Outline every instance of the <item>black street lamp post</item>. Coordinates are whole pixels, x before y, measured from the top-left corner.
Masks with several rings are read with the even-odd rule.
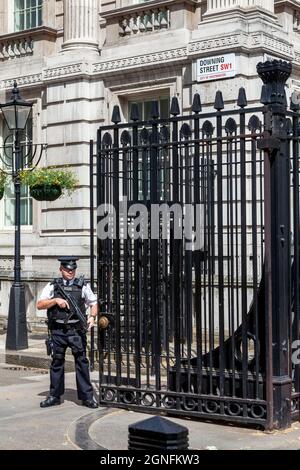
[[[25,292],[25,287],[21,280],[21,192],[20,171],[27,167],[32,167],[33,153],[29,159],[28,154],[24,156],[22,146],[20,142],[20,132],[25,129],[33,104],[22,100],[15,81],[10,101],[4,104],[0,104],[1,109],[8,128],[13,133],[13,144],[11,160],[9,163],[2,158],[3,163],[9,168],[7,173],[11,175],[14,184],[15,196],[15,236],[14,259],[14,281],[11,287],[10,296],[7,331],[6,344],[6,349],[11,350],[19,350],[28,348],[28,343],[26,317]],[[42,153],[43,147],[42,145],[39,161]],[[4,154],[6,152],[4,146]]]

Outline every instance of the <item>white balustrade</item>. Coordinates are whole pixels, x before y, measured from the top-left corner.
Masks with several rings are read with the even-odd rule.
[[[121,18],[119,24],[119,32],[120,36],[127,36],[150,32],[162,30],[170,28],[170,10],[166,7],[162,7],[160,8],[154,8],[150,10],[145,10],[136,12],[132,12]]]

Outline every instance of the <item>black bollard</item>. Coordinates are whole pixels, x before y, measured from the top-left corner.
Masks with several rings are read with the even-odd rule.
[[[188,429],[162,417],[156,416],[136,423],[129,426],[129,433],[128,450],[187,450],[188,448]]]

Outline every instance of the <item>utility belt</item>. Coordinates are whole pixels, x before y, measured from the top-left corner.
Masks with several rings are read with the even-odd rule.
[[[53,321],[51,325],[51,331],[54,330],[61,330],[66,332],[70,330],[83,331],[83,328],[80,322],[72,323],[66,323],[68,324],[62,323],[58,323],[57,321]]]

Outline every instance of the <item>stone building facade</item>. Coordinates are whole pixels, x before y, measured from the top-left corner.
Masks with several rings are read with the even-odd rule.
[[[15,78],[23,98],[33,102],[32,130],[33,141],[47,143],[40,165],[68,165],[78,174],[79,187],[71,197],[65,197],[49,203],[32,201],[25,192],[23,198],[22,257],[22,275],[25,279],[29,322],[42,321],[35,309],[35,300],[42,287],[57,271],[57,256],[67,254],[80,256],[80,270],[89,275],[89,139],[95,139],[99,126],[109,122],[114,104],[119,104],[124,119],[128,119],[131,102],[138,102],[142,114],[146,119],[151,100],[159,100],[161,115],[168,113],[169,99],[177,95],[183,113],[189,112],[194,92],[199,91],[205,109],[212,105],[217,89],[222,90],[225,103],[234,106],[240,86],[245,87],[249,103],[255,104],[259,97],[261,84],[256,72],[256,63],[270,57],[292,61],[294,66],[288,92],[300,88],[300,1],[296,0],[38,0],[0,0],[0,102],[7,100]],[[14,229],[11,215],[13,199],[7,194],[0,202],[0,318],[5,319],[8,311],[9,289],[13,275]],[[235,69],[231,76],[199,78],[199,66],[211,67],[209,59],[221,55],[234,59]],[[0,121],[0,138],[3,144],[6,136],[3,121]]]

